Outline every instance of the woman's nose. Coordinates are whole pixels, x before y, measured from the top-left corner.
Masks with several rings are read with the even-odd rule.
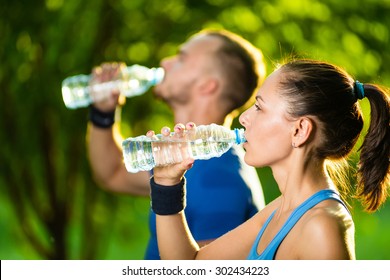
[[[248,115],[247,113],[248,109],[242,113],[239,117],[239,121],[242,126],[245,127],[246,127],[246,126],[248,123]]]

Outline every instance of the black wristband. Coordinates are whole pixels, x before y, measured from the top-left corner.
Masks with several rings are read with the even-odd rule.
[[[163,186],[158,184],[154,182],[154,177],[151,177],[150,181],[151,189],[151,206],[154,213],[158,215],[170,215],[178,213],[184,209],[186,205],[185,192],[185,178],[183,178],[179,184],[172,186]]]
[[[89,119],[92,123],[95,126],[101,128],[111,128],[115,121],[115,110],[111,112],[103,112],[91,105],[89,111]]]

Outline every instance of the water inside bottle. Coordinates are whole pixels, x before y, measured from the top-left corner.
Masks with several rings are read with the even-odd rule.
[[[140,95],[147,91],[150,86],[149,82],[145,80],[139,80],[132,78],[134,79],[129,79],[128,81],[124,81],[119,85],[119,89],[121,93],[127,97],[131,97],[135,96]]]
[[[130,172],[135,173],[139,171],[144,171],[151,170],[155,165],[153,154],[152,143],[148,137],[144,136],[145,137],[140,137],[136,142],[131,139],[126,139],[122,144],[124,157],[124,161],[127,171]]]
[[[214,157],[219,157],[227,151],[234,143],[221,140],[217,141],[213,139],[204,140],[200,139],[193,141],[167,141],[165,142],[153,141],[149,138],[144,138],[142,139],[128,139],[123,142],[123,148],[124,160],[127,171],[134,173],[140,171],[145,171],[150,170],[155,166],[165,166],[181,162],[185,159],[190,157],[196,159],[204,160]]]
[[[232,130],[222,129],[216,125],[212,124],[208,126],[199,126],[196,130],[188,132],[183,138],[178,139],[167,137],[165,139],[160,135],[156,135],[156,139],[152,139],[146,136],[141,136],[134,138],[128,138],[122,142],[125,165],[128,172],[134,173],[140,171],[145,171],[150,170],[155,166],[164,166],[178,163],[189,157],[206,160],[215,157],[220,157],[235,144],[240,144],[245,141],[243,129],[238,129]]]
[[[161,68],[153,68],[149,69],[143,66],[139,65],[135,65],[123,69],[121,73],[123,82],[119,85],[120,91],[123,94],[127,97],[131,97],[143,94],[145,92],[151,87],[161,82],[164,76],[164,70]]]
[[[193,157],[197,159],[208,159],[214,157],[219,157],[223,154],[234,144],[228,141],[220,140],[215,140],[215,139],[211,137],[208,139],[198,139],[194,141],[191,142],[191,148]]]
[[[62,94],[63,100],[67,108],[71,109],[75,109],[81,107],[85,107],[89,105],[92,101],[89,95],[89,92],[85,90],[86,85],[88,85],[89,81],[89,75],[80,75],[76,77],[70,77],[66,79],[62,82]]]

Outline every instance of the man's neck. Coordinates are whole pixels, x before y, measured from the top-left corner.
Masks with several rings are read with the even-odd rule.
[[[183,108],[184,109],[174,111],[174,123],[181,123],[185,124],[189,122],[193,122],[197,125],[202,125],[209,124],[213,123],[226,126],[226,127],[230,127],[232,123],[233,118],[229,115],[225,116],[219,112],[214,111],[214,112],[207,111],[200,108],[198,110]]]

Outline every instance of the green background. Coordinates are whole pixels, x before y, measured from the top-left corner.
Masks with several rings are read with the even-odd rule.
[[[0,227],[0,259],[142,259],[148,237],[147,222],[149,199],[118,195],[105,192],[98,188],[92,178],[86,153],[85,139],[88,109],[66,110],[61,97],[61,81],[68,76],[90,72],[93,67],[105,61],[123,61],[129,64],[137,63],[155,67],[163,57],[175,54],[179,45],[195,32],[206,27],[223,28],[238,33],[262,49],[270,72],[275,64],[287,57],[302,57],[326,60],[344,68],[362,82],[375,82],[388,87],[390,83],[390,56],[389,52],[390,0],[328,0],[324,1],[306,0],[251,1],[241,0],[60,0],[12,1],[0,0]],[[390,259],[390,206],[389,202],[375,214],[364,213],[358,203],[352,202],[356,231],[356,254],[358,259]],[[172,125],[172,116],[165,104],[153,99],[152,93],[130,99],[122,111],[122,129],[124,136],[144,134],[149,129],[159,130],[163,125]],[[258,169],[268,202],[279,194],[269,169]],[[362,101],[368,119],[368,105]]]

